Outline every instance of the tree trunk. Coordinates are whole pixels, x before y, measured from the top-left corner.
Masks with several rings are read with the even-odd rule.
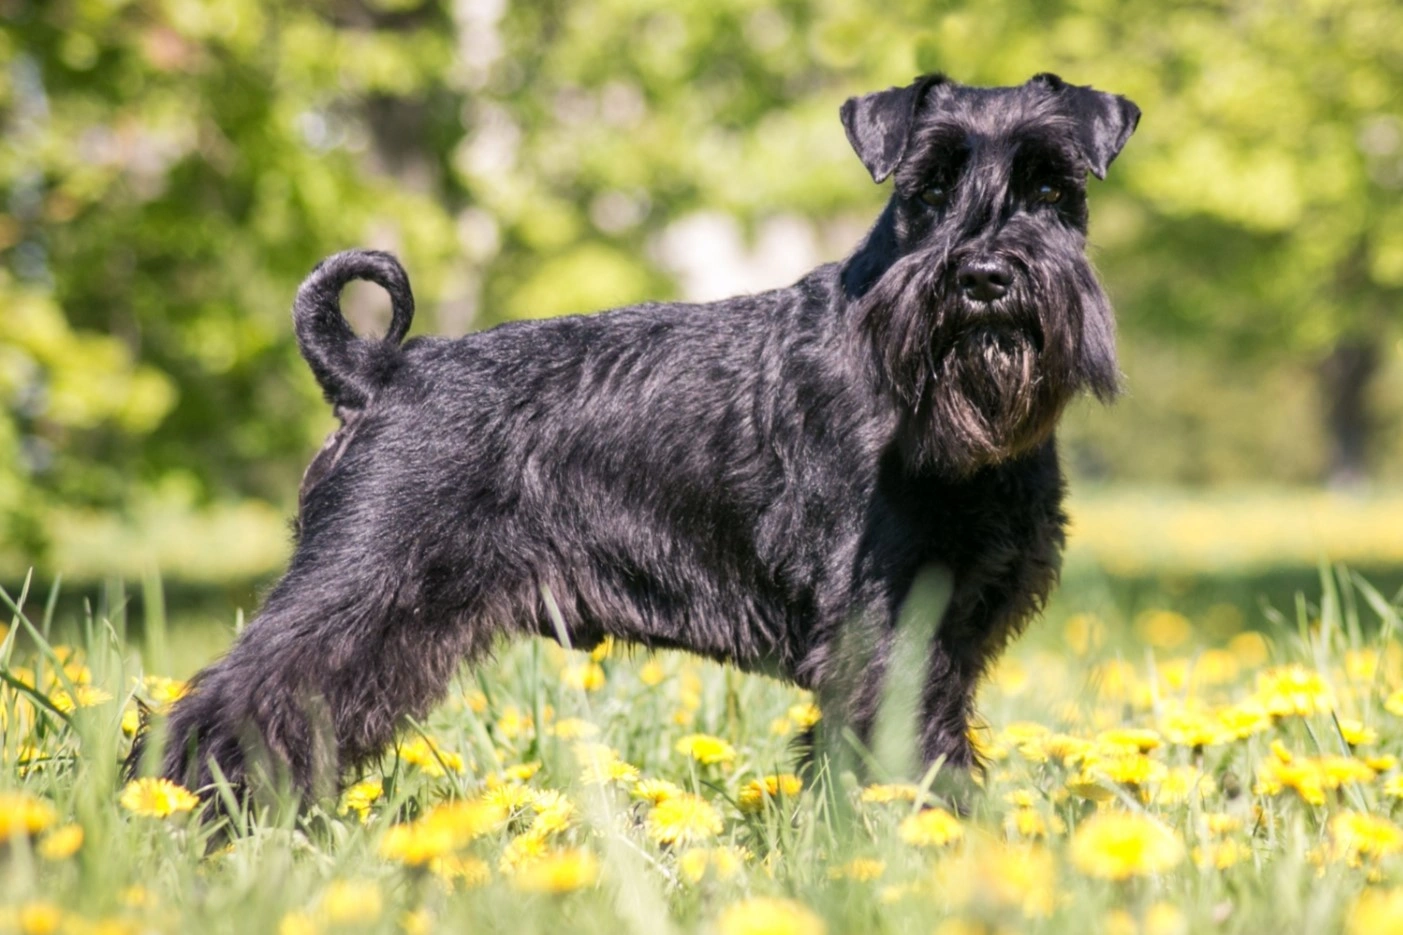
[[[1374,426],[1368,398],[1369,385],[1379,366],[1379,352],[1376,343],[1365,337],[1349,337],[1341,340],[1320,364],[1319,376],[1328,445],[1327,482],[1331,487],[1348,489],[1364,487],[1368,481],[1368,459],[1371,437]]]

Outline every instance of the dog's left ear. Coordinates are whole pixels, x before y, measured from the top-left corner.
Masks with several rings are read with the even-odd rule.
[[[1076,121],[1081,137],[1080,143],[1090,170],[1097,178],[1103,179],[1110,164],[1123,147],[1137,126],[1141,113],[1139,107],[1125,97],[1095,90],[1091,87],[1067,84],[1054,74],[1042,73],[1030,80],[1042,82],[1059,95],[1069,115]]]
[[[934,74],[921,77],[911,84],[848,99],[841,107],[840,114],[848,140],[875,182],[880,183],[890,176],[900,162],[905,151],[916,112],[926,91],[933,85],[945,81],[942,75]]]

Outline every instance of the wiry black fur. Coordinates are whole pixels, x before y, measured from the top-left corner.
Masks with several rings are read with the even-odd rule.
[[[294,310],[300,347],[344,423],[310,465],[301,495],[298,544],[289,569],[229,654],[200,673],[170,716],[162,774],[204,788],[213,762],[237,785],[247,782],[250,757],[265,758],[306,790],[322,790],[384,749],[408,715],[421,716],[441,697],[454,672],[503,636],[556,635],[542,594],[554,596],[575,647],[592,647],[607,635],[646,646],[678,648],[786,678],[816,691],[826,710],[865,733],[876,711],[891,628],[918,571],[939,562],[952,573],[953,596],[931,648],[921,753],[962,766],[974,761],[966,730],[977,678],[1043,602],[1057,578],[1065,519],[1053,429],[1065,402],[1083,389],[1108,398],[1117,386],[1111,310],[1084,255],[1086,172],[1102,175],[1139,116],[1130,102],[1041,75],[1019,87],[982,90],[929,75],[910,86],[850,100],[841,111],[850,140],[877,181],[895,173],[895,193],[869,236],[845,262],[820,267],[789,288],[707,304],[646,304],[590,316],[510,324],[455,340],[419,337],[400,346],[414,308],[404,272],[388,254],[348,251],[324,261],[301,287]],[[355,338],[336,307],[339,290],[351,278],[373,279],[391,291],[395,321],[383,342]],[[1012,273],[1004,296],[982,301],[960,283],[967,263],[1000,262]],[[877,655],[857,679],[841,675],[840,638],[867,632]],[[933,208],[919,194],[938,183],[950,196]],[[1062,191],[1056,204],[1038,200],[1043,184]]]

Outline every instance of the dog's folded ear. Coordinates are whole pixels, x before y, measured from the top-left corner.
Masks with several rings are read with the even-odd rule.
[[[880,183],[892,174],[904,154],[916,113],[927,90],[933,85],[945,80],[942,75],[933,74],[919,77],[911,84],[848,99],[840,108],[840,114],[848,140],[875,182]]]
[[[1139,107],[1125,97],[1096,90],[1089,86],[1070,85],[1052,73],[1042,73],[1029,80],[1043,83],[1059,95],[1068,114],[1076,121],[1081,139],[1081,145],[1089,170],[1098,178],[1104,178],[1108,167],[1124,146],[1137,126],[1141,113]]]

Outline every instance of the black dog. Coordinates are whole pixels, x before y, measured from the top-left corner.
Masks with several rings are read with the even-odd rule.
[[[954,590],[931,647],[923,704],[922,756],[964,767],[974,762],[966,726],[979,676],[1045,600],[1058,574],[1065,519],[1053,429],[1066,403],[1081,390],[1109,399],[1117,387],[1112,313],[1085,255],[1085,173],[1102,176],[1133,130],[1140,112],[1130,101],[1042,74],[1015,88],[967,88],[938,75],[845,102],[840,112],[849,140],[876,182],[895,175],[895,192],[867,238],[845,262],[821,266],[790,288],[703,305],[647,304],[594,315],[508,325],[456,340],[417,338],[403,345],[414,304],[401,266],[387,254],[349,251],[326,259],[300,288],[293,313],[301,349],[343,423],[309,467],[302,487],[297,548],[288,571],[229,654],[200,673],[169,718],[164,775],[203,788],[217,771],[240,787],[255,756],[308,791],[320,791],[388,746],[407,715],[423,716],[461,665],[504,636],[545,635],[590,648],[607,635],[648,647],[678,648],[787,678],[816,692],[823,707],[865,736],[875,714],[892,627],[918,571],[935,563],[948,570]],[[338,310],[339,289],[355,278],[375,281],[391,293],[394,319],[385,340],[357,339]],[[876,654],[857,679],[843,677],[839,641],[852,631],[869,634]]]

